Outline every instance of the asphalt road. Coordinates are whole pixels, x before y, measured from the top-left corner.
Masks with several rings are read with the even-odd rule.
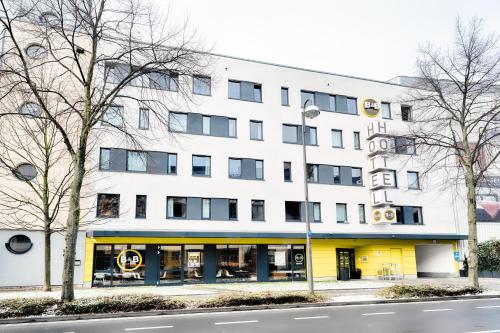
[[[35,333],[40,332],[63,333],[119,333],[208,333],[215,332],[242,333],[246,332],[257,333],[271,332],[276,333],[285,332],[289,333],[342,332],[366,333],[377,332],[434,332],[443,333],[450,332],[487,333],[500,332],[500,299],[475,300],[371,305],[273,310],[267,310],[221,313],[197,314],[104,319],[46,323],[14,324],[0,326],[0,332],[24,332]]]

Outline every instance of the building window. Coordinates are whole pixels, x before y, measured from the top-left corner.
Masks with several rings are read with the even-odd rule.
[[[314,127],[306,127],[306,135],[305,140],[306,138],[306,144],[313,145],[317,145],[317,129]],[[308,132],[307,131],[308,129]],[[307,135],[308,134],[308,137]],[[310,142],[307,142],[308,141]]]
[[[209,116],[203,116],[202,119],[202,134],[206,135],[210,135],[210,129],[211,117]]]
[[[127,171],[144,172],[146,172],[147,168],[147,155],[145,152],[133,151],[127,151]]]
[[[216,272],[215,276],[217,282],[240,281],[238,282],[249,281],[257,281],[257,245],[216,245]]]
[[[334,184],[339,184],[341,183],[340,174],[340,167],[338,166],[334,166],[333,169],[333,176]]]
[[[249,82],[244,82],[229,80],[228,83],[228,98],[235,99],[256,102],[262,102],[262,89],[261,85]]]
[[[336,105],[335,107],[336,99],[334,95],[330,95],[329,98],[329,110],[335,112],[336,110]]]
[[[232,178],[241,178],[242,174],[242,170],[241,165],[242,162],[241,159],[236,159],[230,158],[229,161],[229,177]]]
[[[146,212],[147,200],[147,196],[145,195],[136,195],[136,201],[135,218],[146,218]]]
[[[210,156],[193,155],[192,158],[192,175],[195,176],[210,176],[211,172],[210,170],[211,160]]]
[[[170,174],[176,174],[177,166],[177,154],[168,154],[168,171],[166,171]]]
[[[286,87],[281,87],[281,105],[284,106],[289,106],[289,89]]]
[[[352,114],[358,114],[357,105],[357,100],[354,98],[347,98],[347,113]]]
[[[408,171],[407,173],[408,189],[420,189],[419,174],[418,172]]]
[[[358,207],[359,221],[361,224],[365,224],[366,222],[365,205],[363,204],[358,204]]]
[[[148,75],[150,88],[162,90],[178,91],[178,75],[173,73],[156,72],[154,73],[149,73]]]
[[[181,113],[176,113],[170,112],[169,115],[169,130],[173,132],[186,132],[187,130],[187,114]]]
[[[102,117],[102,124],[120,128],[123,127],[124,123],[123,112],[123,106],[112,105],[104,113]]]
[[[306,253],[304,245],[268,245],[268,262],[269,280],[275,281],[276,280],[304,280],[306,277]]]
[[[231,220],[235,220],[238,218],[238,214],[237,199],[230,199],[228,200],[229,210],[229,219]]]
[[[252,200],[251,203],[251,215],[252,221],[264,221],[265,219],[264,204],[264,200]]]
[[[145,108],[140,108],[139,111],[139,129],[145,130],[149,129],[149,109]]]
[[[360,150],[361,148],[360,133],[358,132],[353,132],[354,148],[355,149]]]
[[[363,184],[362,179],[362,172],[361,168],[351,168],[352,184],[353,185],[361,185]]]
[[[416,224],[421,224],[423,223],[422,212],[422,208],[420,207],[412,207],[412,211],[413,223]]]
[[[110,170],[110,156],[111,150],[107,148],[101,148],[100,151],[99,170]]]
[[[382,118],[387,119],[392,119],[392,117],[390,103],[382,102],[381,104],[382,114]]]
[[[211,217],[211,199],[207,198],[203,198],[202,201],[202,219],[210,219]]]
[[[336,213],[337,223],[347,223],[347,208],[346,204],[342,203],[337,203],[336,206]]]
[[[168,197],[167,200],[167,217],[170,218],[180,218],[185,219],[186,217],[186,207],[187,199],[184,197]]]
[[[255,160],[255,178],[259,180],[262,180],[263,178],[263,161],[261,160]]]
[[[228,121],[228,136],[231,137],[236,137],[237,135],[236,119],[232,118],[229,118]]]
[[[291,162],[284,162],[284,181],[287,182],[291,182],[292,180],[292,175]]]
[[[98,194],[97,201],[97,217],[102,218],[115,218],[119,217],[119,208],[120,194]]]
[[[286,221],[301,221],[301,202],[291,201],[286,201],[285,204],[285,215]]]
[[[313,211],[312,210],[313,221],[316,222],[320,222],[321,220],[321,210],[320,203],[312,203],[312,207]]]
[[[207,96],[211,95],[211,77],[193,76],[193,92],[194,94],[203,95],[207,95]]]
[[[250,120],[250,139],[253,140],[263,140],[263,122],[261,121]]]
[[[31,240],[28,236],[20,234],[13,236],[9,238],[8,242],[5,245],[8,251],[14,254],[23,254],[27,252],[32,248],[33,244]]]
[[[415,143],[414,139],[411,139],[403,137],[396,137],[394,138],[395,150],[396,154],[400,154],[415,155],[416,153]]]
[[[319,181],[318,165],[308,164],[307,167],[307,178],[308,182],[318,183]]]
[[[343,148],[343,141],[342,134],[342,130],[332,129],[332,146],[335,148]]]
[[[299,143],[298,140],[298,126],[294,125],[284,125],[282,126],[283,130],[283,142],[288,143]]]
[[[403,121],[412,121],[413,119],[412,114],[412,110],[410,106],[401,105],[401,117]]]
[[[31,44],[25,49],[25,53],[28,57],[32,59],[39,60],[45,58],[48,54],[48,52],[46,48],[39,44]]]
[[[315,104],[315,96],[313,92],[303,91],[301,91],[301,107],[305,107],[304,106],[306,102],[306,101],[310,100],[309,105],[310,103]]]
[[[19,113],[26,116],[37,117],[41,116],[42,112],[42,108],[37,103],[31,102],[27,102],[23,104],[22,104],[20,108],[19,109]]]

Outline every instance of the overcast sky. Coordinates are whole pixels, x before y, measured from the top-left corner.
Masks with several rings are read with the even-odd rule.
[[[199,35],[205,39],[207,45],[213,47],[214,52],[246,58],[382,80],[386,80],[398,75],[410,75],[414,73],[417,46],[429,40],[444,47],[453,41],[455,20],[459,15],[465,22],[473,16],[483,18],[485,31],[500,33],[500,0],[391,0],[322,0],[256,0],[250,1],[226,0],[155,0],[160,6],[167,7],[169,3],[176,18],[189,17],[190,25],[196,28]]]

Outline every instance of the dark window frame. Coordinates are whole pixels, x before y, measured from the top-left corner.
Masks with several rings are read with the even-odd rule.
[[[413,122],[413,113],[412,106],[403,104],[402,106],[401,104],[401,120],[407,122]]]
[[[251,202],[251,221],[258,221],[262,222],[265,221],[265,200],[257,199],[252,199]],[[253,213],[254,204],[256,204],[257,203],[261,203],[262,211],[262,219],[258,219],[254,218]]]
[[[212,87],[211,82],[212,84],[211,77],[209,76],[197,75],[193,75],[192,80],[192,93],[196,95],[207,96],[212,96]],[[208,78],[208,90],[209,90],[208,94],[206,94],[198,92],[195,91],[195,80],[198,79],[203,79],[207,80]]]
[[[381,113],[382,119],[386,119],[390,120],[394,119],[392,117],[392,111],[391,104],[390,102],[386,102],[382,101],[381,104]],[[389,117],[384,117],[383,109],[383,105],[388,105],[389,115]]]
[[[146,219],[147,217],[147,195],[136,195],[135,212],[135,218],[138,219]],[[144,198],[144,209],[143,207],[144,212],[143,214],[139,214],[138,211],[139,198]]]
[[[251,119],[249,120],[250,134],[250,140],[257,141],[264,141],[263,132],[263,121],[261,120],[255,120]],[[261,138],[252,138],[252,123],[255,124],[260,124]]]
[[[197,177],[211,177],[211,173],[212,169],[211,164],[211,157],[210,155],[206,155],[192,154],[192,176]],[[208,174],[195,174],[194,171],[194,159],[195,157],[206,158],[208,158],[209,163],[208,172],[209,170]]]
[[[167,201],[166,218],[169,219],[179,219],[186,220],[187,218],[187,202],[188,197],[174,196],[167,196],[167,198],[166,203]],[[174,212],[175,210],[173,206],[172,209],[172,215],[170,218],[169,213],[169,204],[168,206],[169,199],[173,199],[171,200],[178,199],[183,199],[184,201],[185,208],[184,211],[184,216],[178,217],[174,216]]]
[[[289,87],[282,86],[280,91],[281,95],[280,94],[281,100],[281,105],[284,106],[290,106],[289,95]],[[283,92],[286,91],[286,104],[283,103]]]
[[[263,103],[263,94],[262,83],[260,83],[249,81],[242,80],[228,79],[228,99],[244,101],[249,102],[259,103]],[[242,94],[241,88],[243,82],[253,84],[253,100],[246,100],[241,98]],[[229,91],[229,83],[238,83],[239,85],[240,92],[239,93],[239,98],[233,97],[230,96]],[[256,89],[260,91],[260,98],[258,101],[256,98],[255,91]]]
[[[336,222],[339,224],[347,224],[349,223],[348,216],[347,203],[336,203]],[[339,221],[337,215],[339,206],[343,206],[345,214],[345,221]]]
[[[413,190],[421,190],[420,180],[420,176],[419,172],[415,171],[407,171],[407,175],[408,189]],[[412,174],[416,175],[416,179],[417,185],[416,187],[411,187],[409,181],[408,175]]]
[[[353,134],[353,146],[355,150],[362,150],[361,145],[361,133],[358,131],[354,131]]]
[[[228,220],[238,220],[238,199],[228,199]],[[235,206],[235,217],[231,217],[231,205],[234,204]]]
[[[337,129],[331,129],[332,141],[332,148],[344,149],[345,148],[344,144],[343,135],[343,130]],[[340,133],[340,140],[341,145],[339,146],[334,145],[333,134],[334,133]]]
[[[367,224],[366,215],[366,208],[365,204],[358,204],[358,216],[360,224]]]
[[[211,220],[212,218],[212,208],[211,206],[212,202],[212,198],[207,198],[203,197],[205,198],[201,198],[201,219],[204,220]],[[203,201],[205,200],[209,200],[209,216],[208,218],[203,216],[203,212],[204,206]]]
[[[120,194],[112,193],[97,193],[96,218],[119,218],[120,216]],[[102,201],[104,196],[114,196],[114,198],[109,200],[116,200],[115,205],[116,203],[116,208],[109,208],[110,212],[116,210],[116,214],[114,213],[113,212],[111,216],[106,216],[102,214]]]
[[[143,130],[149,130],[150,124],[150,120],[149,113],[150,109],[149,108],[141,107],[139,109],[139,116],[138,125],[138,129]],[[143,112],[146,111],[146,118],[147,126],[144,126],[141,121],[142,117],[141,116],[142,113],[140,112]]]
[[[284,161],[283,164],[283,176],[284,182],[292,182],[292,162]],[[287,181],[286,176],[286,169],[285,164],[288,163],[289,167],[289,178]]]

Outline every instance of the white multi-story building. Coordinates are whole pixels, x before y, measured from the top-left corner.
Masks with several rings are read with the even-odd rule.
[[[457,241],[465,238],[465,206],[455,198],[455,191],[434,184],[445,176],[438,171],[423,178],[419,173],[423,168],[411,141],[402,136],[412,119],[411,106],[397,103],[408,89],[397,84],[224,56],[215,56],[210,77],[195,77],[184,80],[166,76],[155,89],[164,89],[175,101],[177,85],[189,83],[193,101],[177,103],[179,109],[169,114],[170,132],[159,126],[139,104],[117,100],[97,130],[102,132],[90,157],[90,163],[98,167],[87,187],[88,206],[94,206],[88,217],[97,218],[86,230],[85,241],[77,258],[83,266],[83,284],[104,286],[237,281],[263,281],[305,279],[304,172],[303,168],[301,114],[304,103],[309,99],[322,111],[318,117],[307,120],[306,135],[314,278],[318,279],[453,276],[458,272]],[[121,132],[107,126],[105,122],[136,128],[141,134],[141,145],[131,144]],[[136,86],[126,87],[132,95]]]

